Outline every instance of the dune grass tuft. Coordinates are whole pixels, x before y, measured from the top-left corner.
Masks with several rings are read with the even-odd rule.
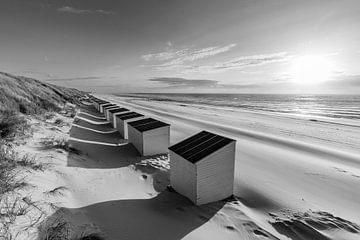
[[[19,116],[15,111],[5,110],[0,110],[0,139],[5,140],[10,140],[14,138],[18,135],[20,135],[24,133],[26,129],[30,127],[24,117]]]
[[[47,150],[52,149],[61,149],[67,152],[75,154],[81,154],[81,151],[71,146],[71,145],[67,139],[65,138],[52,137],[50,138],[46,138],[42,140],[41,144],[43,145],[43,149]]]

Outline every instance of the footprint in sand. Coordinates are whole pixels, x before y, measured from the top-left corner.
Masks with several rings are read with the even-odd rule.
[[[337,167],[335,167],[333,168],[339,172],[343,173],[347,173],[347,171]]]
[[[352,175],[351,176],[356,178],[360,178],[360,176],[355,174],[351,174],[351,172],[349,172],[345,170],[335,167],[334,168],[334,169],[341,173],[346,173],[350,174]]]
[[[231,231],[235,231],[237,229],[233,226],[226,226],[226,229]]]

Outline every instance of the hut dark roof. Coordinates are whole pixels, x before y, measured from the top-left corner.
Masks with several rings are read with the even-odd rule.
[[[143,132],[166,126],[169,126],[169,124],[156,120],[152,118],[145,118],[147,119],[143,119],[127,123],[131,126],[141,132]]]
[[[115,104],[109,103],[105,103],[107,104],[103,104],[102,107],[104,108],[109,106],[113,106]]]
[[[178,143],[168,148],[182,157],[192,163],[196,163],[205,157],[211,154],[235,140],[211,133],[206,131],[203,131]]]
[[[101,104],[105,104],[110,103],[110,102],[103,100],[102,100],[97,103]]]
[[[113,114],[116,113],[122,112],[129,111],[128,109],[119,107],[120,108],[117,108],[109,110],[109,112]]]
[[[115,104],[112,104],[108,105],[103,105],[103,109],[107,109],[106,110],[110,108],[119,107]]]
[[[129,113],[120,114],[122,115],[117,115],[116,117],[122,120],[126,120],[128,119],[140,117],[144,116],[144,115],[134,112],[127,112]]]

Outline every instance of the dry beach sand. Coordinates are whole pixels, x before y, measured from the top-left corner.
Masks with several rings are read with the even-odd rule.
[[[169,160],[167,155],[140,157],[133,146],[127,144],[102,116],[86,102],[74,119],[63,119],[71,125],[56,130],[40,122],[31,141],[19,146],[19,150],[33,153],[41,160],[52,165],[47,170],[27,175],[33,187],[32,200],[46,199],[49,207],[40,227],[26,235],[23,239],[38,239],[47,234],[45,229],[60,222],[66,223],[68,234],[75,238],[92,234],[107,239],[318,239],[360,239],[360,124],[354,121],[334,122],[327,119],[310,120],[293,116],[208,107],[200,105],[149,101],[145,99],[99,95],[99,97],[171,124],[171,145],[204,129],[237,139],[235,182],[235,198],[197,207],[185,198],[167,189],[169,182]],[[68,137],[74,152],[42,148],[40,143],[44,138],[55,137]],[[46,194],[55,189],[58,194]]]

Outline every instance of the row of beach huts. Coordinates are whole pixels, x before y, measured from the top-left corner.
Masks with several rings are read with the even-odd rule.
[[[202,131],[174,145],[170,146],[170,124],[145,116],[139,113],[98,98],[90,96],[91,102],[98,111],[103,114],[107,121],[111,123],[114,128],[118,130],[122,137],[135,147],[142,156],[148,156],[160,154],[169,153],[170,161],[170,180],[171,186],[174,190],[188,198],[197,205],[199,205],[224,199],[233,195],[234,181],[235,154],[236,142],[235,140],[206,131]]]

